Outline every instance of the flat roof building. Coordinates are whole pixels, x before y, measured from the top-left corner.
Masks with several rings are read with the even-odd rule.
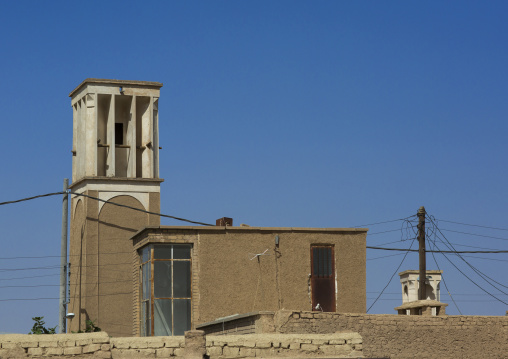
[[[76,314],[67,325],[70,331],[84,330],[87,319],[113,336],[150,335],[183,335],[184,331],[219,317],[255,311],[284,309],[366,313],[366,229],[348,228],[293,228],[233,227],[231,218],[223,218],[214,226],[160,226],[160,195],[159,153],[158,110],[161,82],[86,79],[70,94],[73,111],[73,175],[71,204],[70,247],[70,300],[68,311]]]

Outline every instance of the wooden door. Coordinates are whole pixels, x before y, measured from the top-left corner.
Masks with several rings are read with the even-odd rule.
[[[336,311],[335,274],[334,247],[325,245],[313,245],[311,248],[311,280],[312,302],[312,307],[314,311],[334,312]]]

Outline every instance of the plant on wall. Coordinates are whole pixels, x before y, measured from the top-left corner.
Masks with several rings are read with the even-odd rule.
[[[31,319],[35,321],[35,322],[29,334],[55,334],[56,332],[56,326],[52,328],[47,328],[43,325],[45,325],[45,321],[43,321],[43,317],[34,317]]]

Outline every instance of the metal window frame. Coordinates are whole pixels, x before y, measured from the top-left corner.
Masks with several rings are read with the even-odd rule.
[[[150,255],[148,260],[142,263],[142,252],[145,247],[138,250],[138,254],[140,259],[140,265],[139,269],[140,277],[140,308],[139,312],[141,313],[141,306],[144,301],[143,296],[143,283],[142,266],[145,264],[150,263],[150,297],[149,301],[150,311],[150,324],[149,333],[145,333],[146,336],[154,336],[154,320],[155,300],[160,299],[171,300],[171,335],[174,336],[174,299],[180,299],[189,300],[189,305],[191,309],[190,316],[191,328],[192,326],[192,304],[193,300],[192,285],[192,265],[193,245],[186,243],[159,243],[155,244],[149,244]],[[162,261],[171,262],[171,297],[155,297],[154,280],[155,274],[154,270],[155,262]],[[189,271],[190,271],[189,276],[190,280],[189,284],[190,288],[190,297],[174,297],[174,271],[173,266],[174,262],[190,262]],[[173,248],[176,246],[185,246],[190,248],[190,255],[188,259],[174,259]],[[155,259],[155,249],[158,247],[171,247],[171,258],[167,259]],[[141,326],[144,321],[146,324],[146,318],[140,318]]]

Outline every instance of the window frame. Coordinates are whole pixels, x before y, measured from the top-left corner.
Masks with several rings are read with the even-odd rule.
[[[140,317],[139,319],[141,336],[155,336],[155,300],[170,300],[171,306],[171,336],[175,336],[175,319],[174,315],[175,309],[175,300],[187,300],[189,309],[188,314],[188,331],[192,326],[192,305],[193,301],[192,290],[192,261],[193,245],[188,243],[162,243],[158,244],[149,244],[143,247],[138,250],[139,266],[139,309]],[[155,262],[170,262],[171,274],[170,282],[171,288],[171,297],[156,297],[155,294],[156,281]],[[189,297],[175,296],[174,266],[175,262],[188,262],[188,287]],[[143,269],[144,264],[149,267],[149,298],[145,300]],[[174,258],[174,247],[185,247],[189,249],[189,253],[188,258]],[[156,258],[156,249],[162,247],[171,248],[171,258]],[[145,249],[149,251],[148,259],[144,260],[143,257]],[[146,326],[149,322],[149,328]],[[147,314],[147,306],[149,310]]]

